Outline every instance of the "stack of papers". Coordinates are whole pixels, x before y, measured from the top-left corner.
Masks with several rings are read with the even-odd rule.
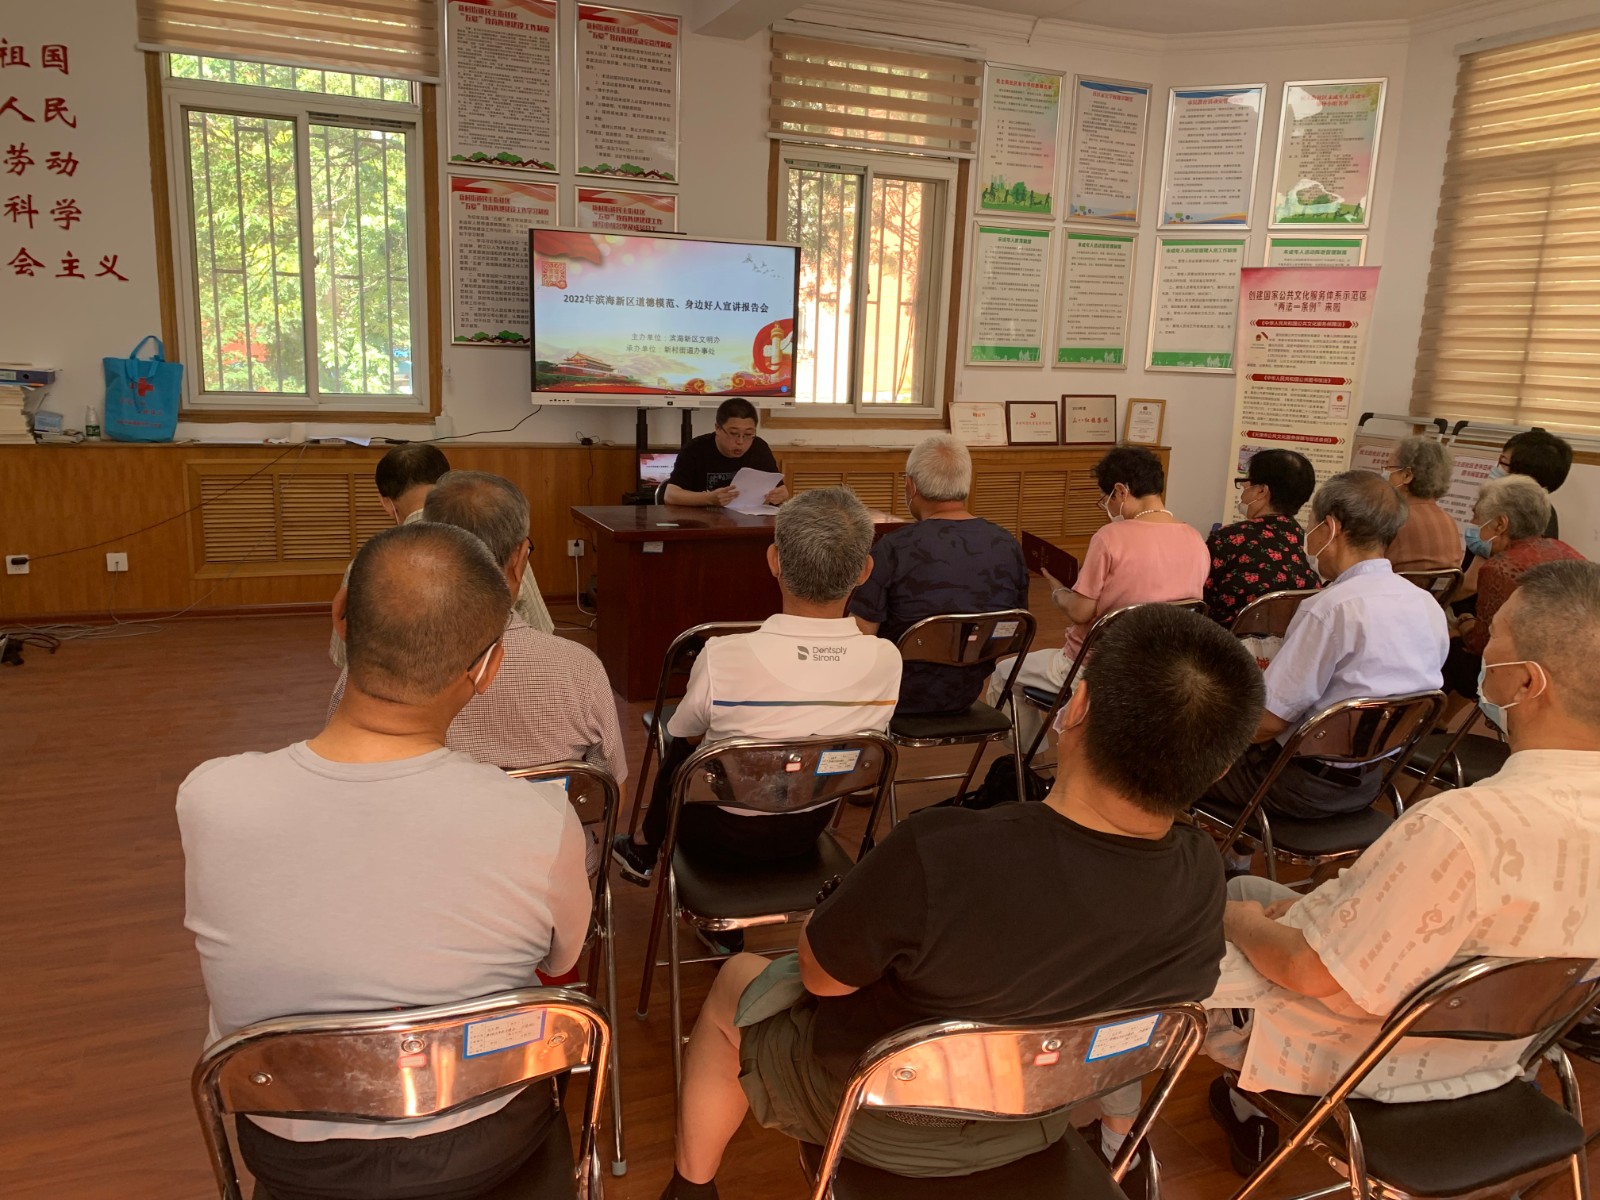
[[[777,507],[765,503],[765,496],[784,482],[782,474],[758,471],[751,468],[741,468],[730,483],[739,494],[725,506],[732,511],[758,515],[771,515],[778,511]]]
[[[28,394],[27,389],[17,384],[0,384],[0,444],[33,444],[34,440],[23,410]]]

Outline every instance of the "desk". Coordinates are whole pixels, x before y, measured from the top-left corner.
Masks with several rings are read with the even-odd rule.
[[[692,626],[711,621],[762,621],[781,609],[781,595],[765,558],[773,539],[774,517],[742,514],[716,508],[673,506],[572,507],[572,517],[584,528],[597,553],[598,652],[614,690],[630,701],[653,699],[665,653],[675,636]],[[898,518],[874,512],[876,536],[905,522]]]

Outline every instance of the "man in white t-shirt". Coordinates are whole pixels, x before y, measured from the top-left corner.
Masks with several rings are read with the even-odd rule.
[[[648,885],[669,822],[671,783],[677,769],[701,738],[717,741],[733,737],[780,739],[886,730],[893,714],[900,685],[902,658],[893,643],[864,633],[844,611],[852,590],[870,575],[874,525],[862,501],[841,487],[809,490],[784,505],[775,520],[775,538],[767,564],[780,585],[783,609],[752,633],[711,638],[693,665],[685,696],[666,727],[671,738],[637,842],[619,835],[612,852],[626,879]],[[680,844],[696,855],[742,862],[775,861],[807,852],[831,819],[833,805],[789,814],[746,814],[698,804],[686,808],[680,822]]]
[[[212,1040],[258,1020],[296,1014],[386,1010],[450,1002],[537,984],[536,970],[564,973],[580,953],[591,913],[582,828],[560,787],[519,782],[444,745],[455,714],[496,676],[511,599],[502,571],[480,540],[464,530],[424,521],[379,533],[359,553],[334,619],[348,648],[349,686],[322,734],[272,753],[247,753],[203,763],[183,782],[176,802],[186,864],[187,926],[195,936],[211,1011]],[[252,1117],[237,1122],[240,1151],[252,1173],[280,1199],[373,1200],[422,1195],[460,1200],[481,1196],[517,1171],[547,1134],[567,1136],[548,1086],[535,1086],[454,1113],[401,1126]]]
[[[1600,656],[1600,564],[1569,560],[1532,568],[1493,620],[1479,700],[1489,718],[1506,730],[1513,753],[1500,773],[1471,788],[1444,791],[1408,810],[1352,867],[1303,897],[1261,878],[1231,880],[1225,925],[1230,944],[1214,996],[1208,1054],[1238,1071],[1241,1088],[1318,1095],[1331,1086],[1379,1032],[1383,1020],[1419,985],[1443,969],[1473,956],[1600,957],[1600,678],[1592,666]],[[1459,1097],[1499,1087],[1516,1077],[1523,1044],[1414,1038],[1370,1073],[1357,1094],[1394,1103]],[[1212,1109],[1230,1135],[1239,1167],[1258,1162],[1276,1146],[1276,1129],[1221,1079],[1212,1090]],[[1250,1021],[1239,1029],[1226,1014],[1249,1009]]]

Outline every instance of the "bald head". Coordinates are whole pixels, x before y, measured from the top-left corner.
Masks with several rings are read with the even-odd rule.
[[[460,528],[424,522],[395,527],[371,538],[356,557],[350,573],[345,612],[349,683],[367,695],[405,705],[425,705],[447,690],[504,631],[512,602],[503,574],[482,541]]]
[[[453,470],[442,476],[429,494],[423,509],[423,519],[464,529],[478,537],[489,549],[498,565],[504,568],[521,549],[529,533],[529,505],[523,493],[510,481],[488,472]]]

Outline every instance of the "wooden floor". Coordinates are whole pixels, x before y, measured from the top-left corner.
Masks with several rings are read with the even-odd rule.
[[[196,1200],[215,1195],[188,1095],[188,1075],[203,1042],[206,1004],[192,940],[183,928],[183,865],[172,803],[180,781],[201,760],[248,750],[269,750],[318,730],[335,676],[326,656],[327,620],[308,616],[178,621],[144,637],[66,643],[55,656],[30,648],[22,668],[0,668],[0,824],[4,854],[0,872],[0,1001],[0,1196],[12,1200]],[[673,1120],[664,978],[658,978],[655,1010],[644,1025],[633,1019],[650,894],[618,881],[620,1011],[629,1172],[605,1183],[613,1200],[655,1200],[669,1174]],[[1237,1186],[1221,1135],[1206,1113],[1206,1089],[1217,1069],[1198,1058],[1153,1135],[1171,1200],[1225,1200]],[[725,1197],[794,1200],[807,1195],[791,1142],[747,1125],[731,1147],[719,1183]],[[1284,1176],[1274,1195],[1334,1181],[1328,1169],[1309,1160]],[[640,761],[640,704],[619,706],[632,764]],[[687,968],[689,1012],[696,1011],[711,969]],[[1600,1097],[1600,1069],[1579,1065],[1588,1094]],[[1040,637],[1059,636],[1059,623],[1047,624]],[[587,620],[560,608],[557,620]]]

